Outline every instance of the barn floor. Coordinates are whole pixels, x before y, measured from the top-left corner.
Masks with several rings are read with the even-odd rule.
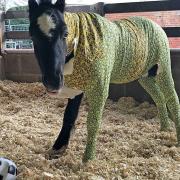
[[[67,101],[46,95],[42,85],[38,83],[28,84],[20,84],[7,81],[0,82],[0,156],[4,156],[14,161],[18,167],[18,179],[29,180],[49,179],[62,180],[68,179],[97,180],[109,179],[116,180],[124,179],[131,180],[146,180],[150,179],[165,180],[180,180],[180,148],[175,147],[176,143],[175,129],[172,125],[173,132],[160,132],[156,108],[147,102],[139,104],[132,98],[121,98],[116,104],[109,100],[107,101],[103,116],[103,120],[97,146],[97,159],[86,164],[82,164],[81,160],[85,146],[86,138],[86,117],[88,108],[84,100],[81,107],[79,118],[76,124],[76,130],[72,138],[68,149],[62,158],[54,160],[46,160],[44,156],[47,149],[50,148],[58,133],[62,122],[63,112]]]

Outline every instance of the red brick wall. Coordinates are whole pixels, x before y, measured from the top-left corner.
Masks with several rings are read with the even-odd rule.
[[[110,20],[116,20],[129,17],[130,16],[143,16],[148,18],[154,21],[163,27],[171,27],[175,26],[176,27],[180,27],[180,11],[165,11],[161,12],[144,12],[132,13],[128,13],[110,14],[106,14],[106,17]],[[180,48],[180,37],[178,38],[169,38],[170,47],[173,48]]]

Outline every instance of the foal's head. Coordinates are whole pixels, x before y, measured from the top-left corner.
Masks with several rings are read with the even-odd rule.
[[[52,4],[51,0],[40,0],[38,4],[35,0],[28,0],[29,8],[29,14],[30,26],[29,30],[34,44],[34,48],[35,54],[39,64],[42,74],[42,81],[48,92],[52,93],[56,93],[62,88],[63,84],[63,71],[65,62],[66,50],[66,38],[68,33],[67,31],[67,27],[65,23],[63,14],[65,7],[65,0],[59,0],[54,4]]]

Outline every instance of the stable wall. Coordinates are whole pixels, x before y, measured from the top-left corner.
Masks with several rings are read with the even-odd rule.
[[[9,52],[11,53],[6,54],[4,61],[5,75],[6,79],[18,82],[36,82],[41,80],[41,76],[39,68],[34,55],[32,51],[13,51]],[[110,87],[109,98],[115,101],[119,99],[120,97],[125,96],[131,96],[135,98],[136,100],[141,101],[153,101],[150,97],[139,84],[137,81],[135,81],[127,84],[117,85],[111,84]],[[179,81],[180,73],[180,49],[175,49],[171,51],[172,71],[175,82],[176,89],[178,93],[178,94],[180,98],[180,79]]]

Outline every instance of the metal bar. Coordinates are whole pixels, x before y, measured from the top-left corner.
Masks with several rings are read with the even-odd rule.
[[[30,39],[29,32],[27,31],[12,31],[8,32],[5,32],[6,39]]]
[[[67,11],[74,12],[80,12],[78,11],[87,12],[102,12],[99,14],[116,13],[136,12],[140,12],[159,11],[163,11],[180,10],[180,2],[177,1],[179,0],[174,0],[172,1],[155,1],[139,2],[123,3],[109,4],[105,4],[101,2],[94,5],[73,6],[67,6],[66,9]],[[13,19],[24,18],[28,18],[28,11],[22,11],[7,11],[7,13],[5,15],[5,19]],[[100,7],[100,9],[97,8]]]
[[[20,11],[7,11],[5,15],[5,19],[15,19],[24,18],[28,18],[29,14],[28,11],[22,11],[24,10]]]
[[[4,34],[5,30],[4,23],[5,13],[1,11],[0,12],[0,36],[1,34],[0,41],[0,55],[3,54],[4,48],[4,44],[6,37],[5,36],[5,32]]]
[[[170,49],[171,53],[179,53],[180,55],[180,48],[172,48]]]
[[[28,18],[29,14],[28,11],[27,11],[21,10],[23,11],[7,11],[5,15],[5,19],[15,19],[24,18]],[[85,11],[87,12],[91,10],[89,9],[91,9],[89,5],[85,5],[83,6],[68,6],[66,7],[66,11],[73,12]]]
[[[101,2],[94,5],[74,6],[67,6],[67,11],[76,12],[82,11],[89,12],[96,12],[102,15],[104,15],[104,13],[129,12],[135,12],[150,11],[155,10],[153,11],[160,10],[175,10],[179,9],[180,11],[180,3],[177,3],[177,0],[172,1],[161,1],[141,2],[127,3],[107,4],[101,3]],[[8,39],[29,39],[29,33],[24,31],[14,31],[10,32],[6,32],[5,34],[5,38]],[[28,12],[26,11],[8,11],[5,16],[6,19],[23,18],[28,18]],[[180,37],[180,27],[164,27],[165,32],[166,32],[168,37]]]
[[[5,50],[6,54],[33,54],[34,52],[34,50],[32,49],[21,49],[17,50],[13,49],[14,50],[8,49]]]
[[[75,12],[98,12],[96,13],[101,12],[98,14],[117,13],[137,12],[162,11],[167,11],[176,10],[180,10],[180,2],[177,1],[179,0],[176,0],[172,1],[155,1],[139,2],[123,3],[109,4],[105,4],[101,2],[94,5],[73,6],[68,6],[66,7],[66,11]],[[7,11],[7,13],[5,15],[5,19],[13,19],[24,18],[28,18],[28,11],[22,11]]]
[[[159,11],[165,11],[180,10],[180,4],[179,0],[171,0],[167,1],[156,1],[138,2],[123,3],[109,4],[105,4],[104,7],[104,12],[105,14],[112,13],[119,13],[136,12],[142,12]]]
[[[84,5],[72,6],[68,6],[66,7],[66,11],[73,12],[95,12],[99,14],[104,15],[103,11],[104,7],[104,3],[102,2],[98,2],[100,3],[97,3],[93,5]],[[28,18],[29,14],[27,10],[22,10],[20,11],[7,11],[5,15],[5,19],[13,19],[24,18]]]
[[[84,5],[80,6],[68,6],[66,7],[66,11],[71,12],[89,12],[90,10],[90,5]]]
[[[180,27],[165,27],[163,28],[166,33],[168,37],[180,37]]]
[[[102,16],[104,16],[105,15],[104,10],[104,2],[99,2],[93,5],[91,5],[91,9],[93,13],[94,12],[100,14]]]

